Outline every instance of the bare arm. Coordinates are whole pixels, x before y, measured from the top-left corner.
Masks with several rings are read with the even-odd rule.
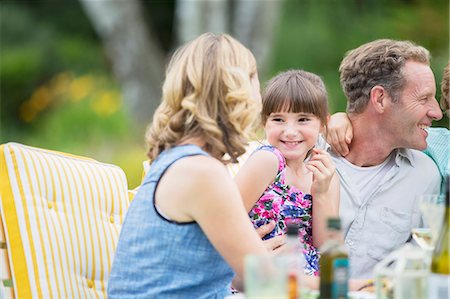
[[[286,235],[279,235],[263,241],[265,246],[268,251],[277,254],[281,253],[286,249],[284,245],[285,245],[286,241]],[[261,238],[262,238],[269,233],[275,228],[276,222],[272,221],[267,224],[261,226],[256,229],[256,231]]]
[[[244,274],[244,257],[250,254],[264,255],[269,253],[253,227],[244,208],[239,191],[226,169],[220,162],[210,157],[200,156],[193,156],[179,161],[169,168],[159,184],[156,195],[156,201],[163,213],[172,219],[179,222],[196,221],[216,249],[239,276],[242,278]]]
[[[323,244],[326,239],[326,234],[327,230],[326,226],[326,222],[329,217],[338,217],[339,197],[339,179],[335,171],[335,167],[328,153],[319,149],[314,149],[312,158],[308,162],[306,166],[309,170],[313,172],[313,180],[311,188],[311,194],[313,197],[313,210],[312,221],[313,245],[318,248]]]
[[[353,137],[353,129],[350,121],[348,118],[347,114],[343,112],[339,112],[332,115],[329,122],[328,122],[326,134],[326,140],[335,153],[345,156],[349,153],[349,149],[348,145],[350,144]]]
[[[278,170],[278,159],[274,153],[264,150],[259,150],[250,156],[246,162],[241,168],[234,179],[237,185],[243,200],[246,211],[249,212],[268,186],[268,185],[274,181]]]
[[[246,162],[241,168],[234,179],[238,187],[241,194],[246,211],[249,212],[269,184],[274,181],[276,175],[278,170],[278,158],[271,151],[261,150],[250,156]],[[283,252],[285,241],[285,235],[281,236],[277,236],[263,241],[268,251],[277,254]],[[256,229],[258,235],[262,238],[274,229],[276,223],[273,221]]]

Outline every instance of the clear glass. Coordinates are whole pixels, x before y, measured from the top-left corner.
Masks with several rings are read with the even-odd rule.
[[[300,252],[293,253],[288,251],[287,253],[275,255],[261,256],[251,255],[246,257],[245,264],[245,287],[244,291],[246,299],[257,298],[275,298],[280,299],[289,298],[289,292],[295,291],[298,295],[303,287],[302,282],[302,275],[306,262],[302,253]],[[291,283],[295,284],[294,289]]]
[[[412,228],[412,236],[419,246],[428,252],[433,250],[437,240],[442,223],[445,208],[444,201],[444,196],[436,194],[425,194],[423,195],[419,195],[417,199],[422,217],[426,228]]]
[[[264,256],[250,255],[246,257],[245,264],[245,299],[258,298],[278,298],[282,299],[287,298],[287,289],[288,281],[287,279],[289,270],[289,259],[285,256]]]
[[[420,208],[425,224],[431,229],[432,239],[432,244],[435,244],[441,228],[443,222],[443,218],[445,210],[445,199],[443,195],[431,194],[427,194],[419,196],[419,202]]]
[[[376,297],[380,299],[422,299],[427,298],[427,281],[429,273],[429,264],[426,260],[426,252],[410,244],[405,244],[404,246],[392,252],[376,265],[374,271],[375,275]]]

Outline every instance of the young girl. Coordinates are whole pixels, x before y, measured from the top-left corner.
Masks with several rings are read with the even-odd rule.
[[[178,50],[169,63],[163,88],[162,102],[154,115],[153,122],[147,133],[148,155],[152,163],[150,169],[130,206],[122,227],[108,284],[108,298],[223,298],[229,294],[234,272],[242,278],[244,265],[244,257],[249,254],[268,254],[262,241],[249,221],[238,188],[228,173],[224,164],[235,159],[244,152],[249,131],[257,115],[261,99],[255,59],[249,50],[228,35],[214,35],[207,32]]]
[[[275,76],[268,84],[263,96],[262,120],[269,145],[260,146],[249,158],[237,174],[235,178],[245,204],[255,228],[274,220],[277,224],[275,228],[265,239],[285,233],[287,223],[292,222],[300,224],[299,233],[307,263],[305,270],[309,274],[318,274],[318,254],[317,249],[324,241],[326,230],[326,218],[336,216],[339,198],[339,181],[329,155],[325,151],[314,148],[326,124],[328,116],[327,94],[322,80],[317,75],[301,70],[291,70]]]

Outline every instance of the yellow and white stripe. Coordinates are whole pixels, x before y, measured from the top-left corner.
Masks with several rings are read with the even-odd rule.
[[[4,231],[3,224],[0,217],[0,298],[13,298],[13,290],[10,286],[12,285],[11,272],[10,274],[9,264],[8,253],[6,245],[6,239]]]
[[[0,174],[1,218],[3,222],[14,290],[15,298],[106,298],[106,285],[122,221],[129,204],[129,198],[125,174],[119,167],[90,159],[26,146],[15,143],[8,143],[0,147]]]

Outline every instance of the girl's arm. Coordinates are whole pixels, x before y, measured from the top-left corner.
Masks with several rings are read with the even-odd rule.
[[[353,137],[353,129],[350,121],[346,113],[340,112],[332,115],[328,123],[326,133],[326,141],[330,145],[334,152],[343,156],[347,155],[349,151],[348,145],[350,144]]]
[[[307,163],[306,167],[313,172],[313,181],[311,187],[311,194],[313,198],[312,232],[313,236],[313,245],[318,249],[325,242],[327,234],[327,219],[331,217],[338,217],[339,197],[340,188],[339,179],[335,171],[335,167],[328,153],[323,150],[317,149],[313,149],[313,156]]]
[[[249,212],[268,186],[269,184],[273,182],[278,171],[278,157],[273,153],[266,150],[259,150],[252,154],[238,172],[234,179],[237,185],[243,200],[246,212]]]

